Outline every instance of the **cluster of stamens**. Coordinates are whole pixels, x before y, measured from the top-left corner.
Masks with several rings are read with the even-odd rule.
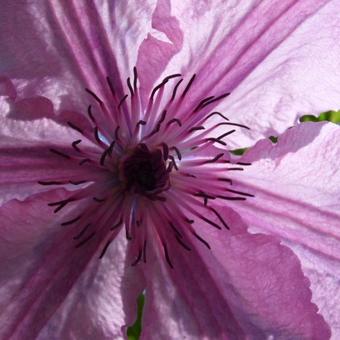
[[[109,246],[122,227],[125,227],[126,238],[132,242],[135,255],[132,265],[146,260],[147,241],[151,234],[146,225],[153,225],[153,232],[157,233],[166,262],[172,267],[169,245],[175,242],[187,251],[191,250],[190,235],[210,249],[210,245],[195,229],[196,220],[216,229],[231,228],[217,209],[208,203],[214,200],[243,200],[254,195],[233,189],[233,181],[224,175],[229,171],[241,171],[248,163],[233,162],[228,152],[214,147],[214,143],[226,147],[224,138],[234,133],[236,129],[231,129],[216,137],[210,136],[219,126],[249,128],[243,125],[230,122],[222,113],[208,111],[211,105],[227,97],[229,92],[216,97],[210,96],[201,100],[184,115],[179,113],[195,79],[195,74],[189,81],[185,87],[180,91],[183,80],[180,74],[170,75],[152,90],[148,103],[143,110],[137,85],[138,79],[136,67],[133,80],[127,79],[128,94],[119,97],[111,79],[107,77],[107,86],[112,100],[108,103],[90,89],[85,89],[96,102],[97,115],[93,105],[89,105],[87,109],[88,120],[84,127],[70,121],[66,123],[82,137],[71,142],[72,152],[53,147],[50,151],[65,162],[76,162],[79,167],[87,167],[93,178],[63,179],[59,181],[40,180],[40,185],[68,185],[79,186],[79,189],[70,191],[69,197],[61,201],[48,203],[56,213],[70,205],[82,202],[83,211],[74,216],[75,209],[70,209],[70,218],[60,224],[64,227],[74,226],[76,233],[73,237],[77,249],[97,236],[99,244],[104,243],[99,258],[103,257]],[[100,152],[94,151],[88,147],[82,147],[84,140],[92,142]],[[165,84],[177,80],[169,94],[165,95]],[[205,127],[212,117],[220,118],[219,123]],[[213,150],[214,156],[204,151]],[[201,209],[207,212],[202,215]]]

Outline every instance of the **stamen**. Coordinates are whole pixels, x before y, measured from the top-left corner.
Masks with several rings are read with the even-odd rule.
[[[167,111],[165,109],[162,113],[162,115],[159,120],[156,126],[148,135],[144,136],[142,140],[144,140],[150,137],[159,132],[161,125],[163,122],[165,120]]]
[[[83,130],[81,129],[73,123],[69,121],[67,123],[71,128],[80,133],[83,134]]]
[[[146,250],[147,240],[144,241],[143,250],[143,262],[146,263]]]
[[[66,184],[65,182],[53,181],[38,181],[38,184],[43,185],[62,185]]]
[[[226,191],[241,195],[243,195],[249,197],[255,197],[255,195],[239,191],[230,189],[226,189]]]
[[[137,257],[131,264],[131,266],[136,266],[140,261],[142,257],[142,249],[139,249],[139,251]]]
[[[181,121],[179,119],[175,118],[174,118],[169,121],[168,122],[166,125],[167,127],[174,123],[177,123],[180,128],[182,125]]]
[[[162,145],[163,151],[163,158],[165,162],[168,158],[169,154],[169,148],[167,144],[165,143],[160,144]]]
[[[201,108],[203,108],[209,105],[214,102],[218,101],[230,95],[230,92],[226,92],[228,93],[225,93],[215,98],[213,98],[205,103],[203,104]]]
[[[91,226],[91,223],[87,224],[80,232],[80,233],[73,237],[74,240],[78,240],[83,234],[84,236],[85,231]]]
[[[77,140],[73,142],[72,141],[72,146],[77,152],[81,152],[81,151],[78,147],[77,145],[80,143],[81,143],[82,140],[80,139],[78,140]]]
[[[200,102],[196,107],[193,112],[194,112],[194,113],[198,111],[202,108],[203,108],[203,105],[210,100],[214,98],[214,96],[209,96],[211,97],[208,97],[200,101]]]
[[[122,108],[121,107],[127,98],[129,96],[127,95],[128,94],[124,95],[122,99],[120,101],[118,105],[118,109]]]
[[[192,234],[201,242],[209,249],[211,250],[211,248],[208,242],[205,240],[194,231],[192,231]]]
[[[229,226],[227,224],[221,216],[214,208],[210,207],[210,210],[217,216],[220,221],[224,226],[226,229],[230,230]]]
[[[114,98],[115,96],[115,90],[111,80],[109,76],[107,76],[106,79],[108,85],[113,96]]]
[[[111,240],[108,240],[101,253],[99,257],[99,259],[102,259],[106,252],[113,239],[109,239]]]
[[[72,224],[78,221],[83,216],[81,215],[77,216],[77,217],[65,222],[61,223],[61,226],[64,226]]]
[[[167,248],[165,243],[161,244],[163,245],[164,253],[166,260],[171,269],[173,269],[173,266],[170,259]]]
[[[102,100],[91,90],[87,88],[85,88],[85,91],[89,93],[100,105],[101,106],[105,105],[104,104]]]
[[[183,79],[182,79],[178,81],[174,88],[170,101],[171,102],[175,99],[177,91],[179,86],[183,81]]]
[[[68,155],[62,152],[55,149],[51,149],[53,148],[49,149],[49,151],[53,153],[66,159],[70,159],[72,158]]]
[[[131,84],[130,77],[127,78],[127,84],[132,98],[134,96],[134,92]]]
[[[136,93],[137,87],[137,82],[138,76],[137,69],[135,66],[133,69],[134,80],[133,81],[134,90]]]
[[[101,203],[106,201],[106,198],[101,199],[96,197],[93,197],[93,200],[98,203]]]
[[[96,124],[96,122],[92,112],[92,106],[90,105],[89,104],[87,112],[89,117],[94,124]]]
[[[205,128],[204,126],[199,126],[191,128],[188,132],[191,133],[195,131],[202,130],[206,129]]]
[[[175,160],[173,156],[171,155],[169,155],[168,158],[171,159],[172,163],[170,164],[173,164],[174,168],[178,171],[179,170]]]
[[[97,125],[94,129],[94,135],[96,140],[98,144],[102,145],[103,143],[100,138],[99,135],[99,131]]]
[[[82,241],[76,245],[75,244],[75,248],[79,248],[80,247],[90,240],[95,234],[95,232],[92,232],[89,236]]]
[[[229,119],[221,113],[219,112],[213,112],[207,116],[203,121],[203,122],[207,120],[211,117],[215,115],[218,115],[222,118],[228,121],[229,121]]]
[[[223,158],[224,153],[219,153],[219,154],[214,157],[214,158],[203,162],[203,164],[209,163],[213,163],[220,159],[222,156]]]
[[[122,216],[119,221],[110,228],[110,230],[113,230],[117,228],[121,225],[123,221]]]
[[[223,134],[218,137],[217,136],[217,140],[220,140],[229,135],[235,132],[237,130],[233,130],[229,131]]]
[[[179,160],[183,159],[182,158],[182,156],[179,150],[176,146],[171,147],[170,149],[175,151]]]
[[[73,201],[73,199],[69,199],[71,198],[55,202],[49,203],[48,202],[48,206],[58,206],[54,211],[54,213],[57,213],[59,211],[69,203]]]
[[[191,78],[189,82],[183,92],[181,96],[181,99],[183,99],[189,90],[193,83],[195,79],[196,75],[195,73]]]
[[[79,162],[79,165],[82,165],[88,162],[91,162],[91,160],[87,158],[84,159]]]
[[[178,235],[175,235],[176,240],[177,240],[182,247],[188,251],[191,251],[191,248],[182,241],[181,238],[180,239]]]

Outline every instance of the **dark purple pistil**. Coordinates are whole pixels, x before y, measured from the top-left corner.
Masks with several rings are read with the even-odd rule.
[[[167,186],[169,179],[169,174],[166,168],[166,164],[163,158],[163,153],[159,150],[150,151],[145,144],[140,144],[134,148],[129,156],[125,158],[122,164],[122,170],[123,178],[126,189],[147,196],[155,192],[159,192]]]

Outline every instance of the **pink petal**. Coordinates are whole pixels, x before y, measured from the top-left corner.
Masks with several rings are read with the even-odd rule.
[[[238,1],[202,2],[200,6],[192,5],[191,1],[175,7],[174,14],[180,18],[180,26],[184,33],[185,49],[174,58],[173,65],[183,65],[183,74],[198,73],[189,96],[194,102],[187,101],[187,109],[201,99],[214,95],[218,96],[226,92],[232,93],[228,99],[224,99],[217,108],[235,121],[250,126],[252,131],[243,131],[243,138],[232,139],[233,146],[243,147],[254,143],[259,137],[276,135],[295,123],[298,117],[307,113],[315,113],[326,110],[339,108],[338,90],[340,83],[338,40],[339,34],[337,27],[339,7],[338,1],[319,0],[315,1],[279,1],[267,0],[263,1]]]
[[[0,245],[0,280],[1,284],[0,305],[1,338],[26,339],[54,339],[58,338],[71,339],[117,338],[123,336],[121,326],[132,322],[135,312],[130,306],[134,306],[142,281],[137,272],[131,273],[131,267],[125,267],[126,245],[125,235],[114,240],[104,257],[99,261],[97,250],[101,240],[95,239],[76,249],[73,238],[75,231],[74,226],[60,227],[61,218],[65,217],[62,212],[54,215],[51,208],[47,206],[48,202],[64,199],[64,191],[51,191],[33,196],[24,202],[12,201],[2,206],[0,212],[2,219]]]
[[[242,339],[246,337],[257,339],[275,338],[290,339],[328,339],[330,335],[328,327],[321,316],[317,314],[317,307],[310,302],[311,296],[308,280],[303,276],[298,259],[287,247],[281,245],[272,237],[258,234],[252,235],[246,232],[245,226],[237,214],[227,208],[223,208],[223,217],[232,230],[218,230],[202,224],[197,231],[211,246],[211,251],[199,242],[191,242],[192,252],[179,247],[175,249],[168,244],[169,256],[174,268],[169,268],[161,249],[148,263],[146,275],[147,282],[146,295],[146,302],[142,332],[142,339],[176,339],[180,338],[197,339]],[[153,249],[159,249],[158,242],[154,240]]]
[[[36,120],[33,122],[25,122],[17,121],[2,117],[0,120],[0,154],[1,158],[0,171],[0,194],[2,202],[15,198],[22,199],[35,192],[48,190],[50,187],[39,184],[38,181],[49,181],[72,180],[76,181],[85,180],[93,180],[104,175],[102,171],[90,165],[80,166],[78,161],[66,160],[50,152],[50,148],[60,148],[66,153],[74,154],[75,150],[71,146],[72,142],[79,139],[79,134],[73,130],[62,126],[51,120],[45,119]],[[91,143],[83,140],[84,147],[89,148],[96,153],[97,147]]]
[[[170,42],[164,41],[149,33],[148,36],[139,47],[138,55],[137,68],[141,84],[141,90],[142,100],[145,106],[148,97],[155,82],[163,72],[172,57],[182,48],[183,40],[183,35],[180,29],[178,19],[170,15],[171,9],[170,0],[159,0],[152,16],[152,27],[159,32],[163,33]]]
[[[253,164],[238,174],[234,173],[230,176],[233,180],[234,189],[254,194],[255,198],[250,198],[240,203],[230,203],[241,215],[244,220],[256,230],[277,236],[294,249],[302,262],[305,272],[312,281],[313,299],[320,308],[326,320],[331,326],[335,338],[340,336],[339,304],[335,303],[340,297],[339,283],[340,269],[340,175],[339,166],[340,152],[339,148],[340,138],[340,129],[337,125],[330,123],[304,123],[289,130],[279,137],[279,142],[273,145],[269,140],[262,140],[241,159],[242,162],[249,162]]]
[[[106,76],[110,76],[114,79],[117,86],[121,87],[121,81],[125,82],[137,60],[137,47],[144,40],[150,30],[151,17],[155,5],[145,0],[136,2],[132,7],[125,2],[115,2],[107,1],[82,3],[75,1],[37,1],[33,2],[25,0],[19,3],[11,3],[3,4],[1,11],[0,30],[1,60],[0,73],[14,80],[19,89],[18,94],[20,98],[33,97],[37,95],[53,98],[57,110],[63,107],[69,109],[84,109],[84,88],[88,87],[95,91],[101,92],[104,97],[110,95],[106,82]]]

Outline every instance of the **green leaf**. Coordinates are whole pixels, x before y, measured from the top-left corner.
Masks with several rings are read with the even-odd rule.
[[[134,324],[130,327],[129,327],[127,331],[128,339],[131,340],[138,340],[140,336],[141,332],[141,326],[142,316],[145,299],[143,292],[142,294],[140,294],[137,300],[137,319]]]

